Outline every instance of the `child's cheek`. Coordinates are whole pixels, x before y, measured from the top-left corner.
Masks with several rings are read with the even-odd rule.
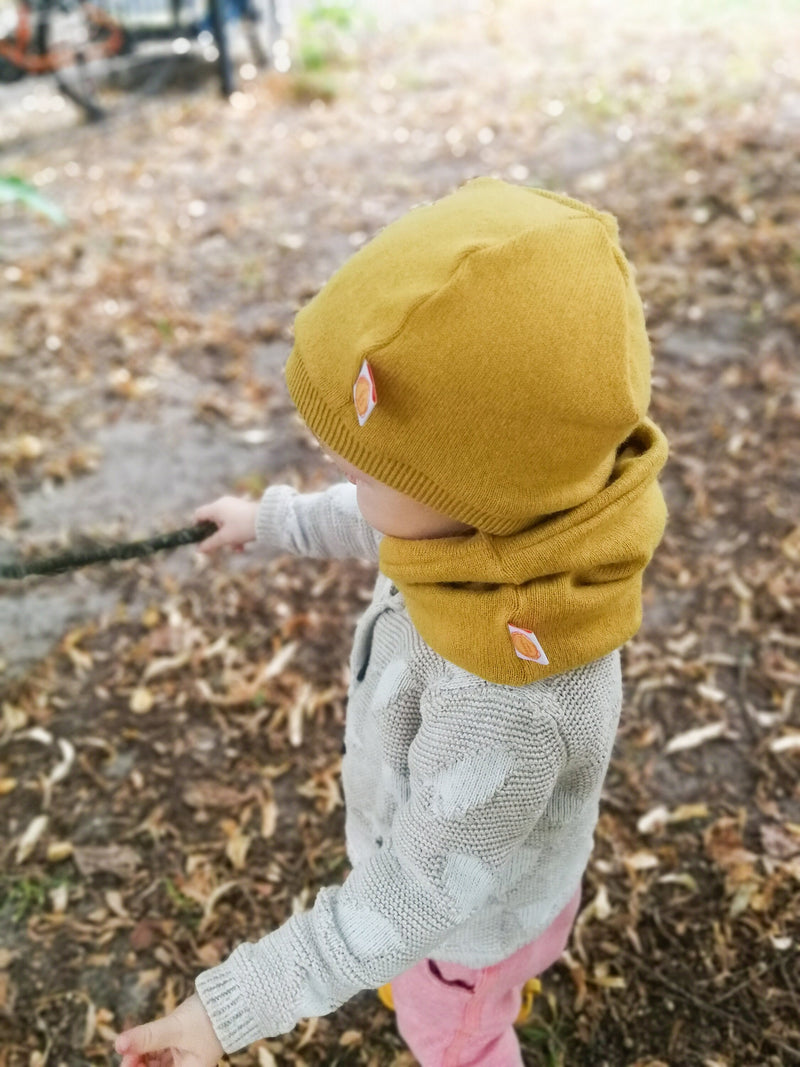
[[[359,510],[366,521],[376,528],[382,530],[381,526],[377,525],[381,519],[381,510],[377,505],[374,495],[366,484],[357,480],[357,502]]]

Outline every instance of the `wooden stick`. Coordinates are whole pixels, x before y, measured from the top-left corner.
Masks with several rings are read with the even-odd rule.
[[[214,522],[204,522],[199,524],[163,534],[147,540],[114,544],[107,547],[98,546],[83,552],[68,553],[17,564],[0,565],[0,580],[8,579],[13,580],[22,579],[30,575],[47,575],[61,573],[97,563],[144,557],[160,551],[205,540],[218,528]]]

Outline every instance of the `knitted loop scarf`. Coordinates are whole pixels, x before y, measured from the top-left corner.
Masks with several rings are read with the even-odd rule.
[[[502,536],[480,532],[462,537],[414,540],[384,536],[380,546],[380,567],[402,592],[411,619],[425,642],[446,659],[476,675],[500,684],[522,685],[587,663],[619,647],[638,630],[641,620],[641,575],[662,536],[667,511],[656,478],[667,457],[667,440],[653,423],[644,419],[621,449],[608,486],[583,504],[512,535]],[[547,665],[517,657],[507,624],[533,631],[548,661]]]

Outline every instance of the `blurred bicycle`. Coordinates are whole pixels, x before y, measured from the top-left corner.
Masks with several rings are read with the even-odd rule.
[[[289,68],[289,53],[285,35],[285,18],[281,0],[0,0],[0,84],[31,76],[53,75],[60,90],[82,108],[89,119],[98,119],[141,96],[156,93],[173,78],[180,64],[198,47],[206,59],[216,61],[222,89],[228,96],[235,88],[229,29],[234,20],[241,20],[254,64],[284,70]]]

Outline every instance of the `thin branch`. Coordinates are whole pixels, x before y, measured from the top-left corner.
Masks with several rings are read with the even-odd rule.
[[[115,544],[107,547],[98,546],[82,552],[67,553],[18,564],[0,565],[0,580],[18,580],[33,575],[47,575],[63,573],[93,564],[144,557],[156,552],[206,540],[217,528],[215,523],[205,522],[145,540]]]

